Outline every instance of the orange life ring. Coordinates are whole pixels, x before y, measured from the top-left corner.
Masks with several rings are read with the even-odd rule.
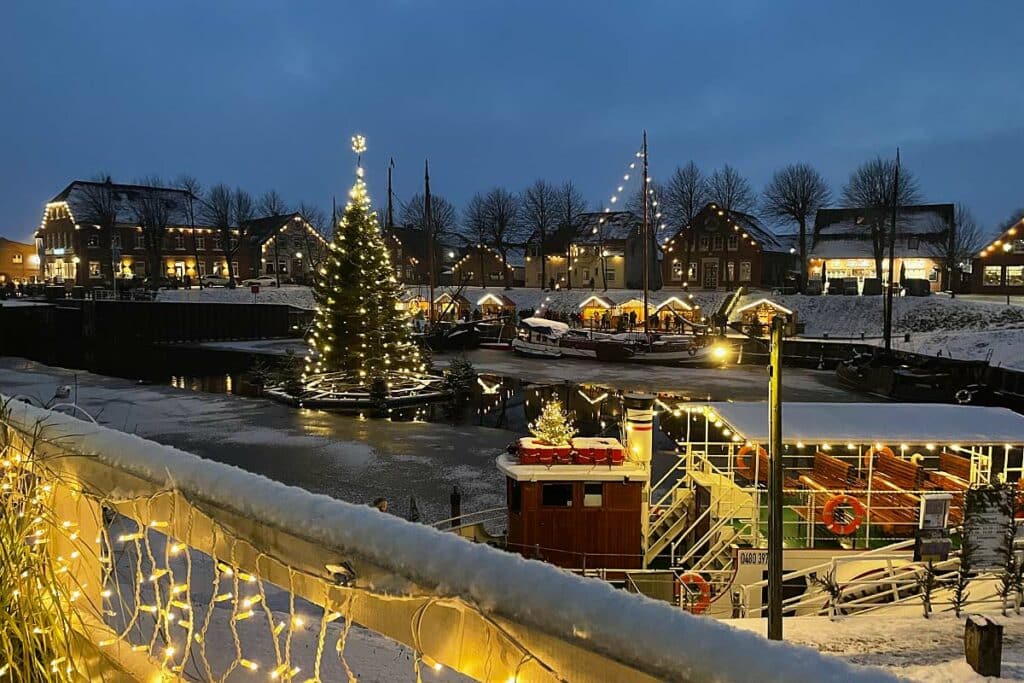
[[[863,523],[866,513],[864,506],[858,499],[846,494],[840,494],[833,497],[826,502],[822,511],[822,519],[827,529],[837,535],[846,536],[853,534]],[[836,508],[844,504],[850,506],[853,511],[853,519],[845,524],[838,523],[835,519]]]
[[[739,470],[746,478],[753,479],[754,471],[754,467],[748,467],[744,457],[754,451],[753,447],[749,445],[745,445],[736,453],[735,469]],[[767,458],[767,452],[763,447],[757,446],[757,454],[758,458],[764,457]]]
[[[883,445],[880,449],[873,446],[865,453],[862,462],[862,466],[865,470],[869,468],[875,457],[878,453],[883,453],[891,457],[895,457],[894,451],[887,446]]]
[[[699,574],[692,572],[688,572],[676,577],[675,586],[677,595],[680,599],[680,604],[684,609],[688,609],[693,614],[702,614],[707,610],[710,604],[711,593],[710,586],[706,580]],[[699,591],[699,597],[696,602],[691,605],[684,604],[682,597],[682,585],[696,585]]]

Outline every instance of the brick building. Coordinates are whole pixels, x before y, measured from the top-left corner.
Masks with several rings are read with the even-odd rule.
[[[170,188],[75,180],[48,202],[36,237],[42,251],[42,277],[49,281],[92,287],[111,287],[113,278],[126,281],[157,277],[193,282],[203,275],[234,275],[237,280],[268,272],[263,260],[268,257],[275,273],[283,267],[290,275],[311,271],[325,247],[324,238],[296,214],[259,218],[231,230],[226,244],[223,231],[201,224],[202,200],[185,190]],[[159,226],[145,226],[146,205],[159,220]]]
[[[971,289],[972,293],[1012,294],[1019,295],[1024,294],[1024,216],[1008,228],[989,244],[972,260]]]
[[[779,235],[762,225],[756,217],[742,212],[722,209],[710,202],[697,215],[691,225],[680,229],[662,244],[661,272],[666,288],[679,288],[685,286],[704,289],[733,288],[740,286],[777,286],[783,284],[787,272],[795,270],[797,265],[795,250],[787,236]]]
[[[9,282],[20,284],[35,282],[40,279],[40,258],[35,245],[15,241],[0,237],[0,285],[5,285]]]

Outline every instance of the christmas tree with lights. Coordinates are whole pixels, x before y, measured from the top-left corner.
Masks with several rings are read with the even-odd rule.
[[[326,257],[316,274],[314,288],[316,307],[314,323],[307,336],[310,352],[306,358],[303,381],[307,383],[332,375],[335,382],[354,387],[385,387],[385,393],[423,377],[426,367],[411,336],[411,318],[397,307],[401,293],[379,225],[369,197],[360,155],[366,150],[365,138],[358,135],[352,138],[352,149],[357,155],[356,179],[343,213],[335,229]]]
[[[542,445],[560,446],[569,445],[576,432],[572,422],[562,408],[561,402],[557,397],[546,402],[538,419],[529,425],[529,430]]]

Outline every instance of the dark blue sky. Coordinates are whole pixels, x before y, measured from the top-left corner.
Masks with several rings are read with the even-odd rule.
[[[434,190],[461,205],[472,193],[498,184],[517,190],[536,178],[573,179],[595,205],[608,197],[647,127],[655,178],[691,158],[708,170],[729,161],[759,189],[775,168],[792,161],[809,161],[824,173],[837,192],[856,163],[899,147],[930,201],[966,201],[987,228],[1024,204],[1024,2],[843,2],[760,0],[737,2],[555,2],[384,0],[369,2],[73,2],[9,0],[0,9],[0,234],[26,238],[38,224],[44,202],[70,180],[108,171],[124,182],[155,173],[169,177],[188,171],[207,184],[223,181],[258,193],[274,187],[290,200],[314,201],[329,209],[332,193],[343,199],[352,177],[348,139],[355,130],[367,134],[371,190],[377,204],[384,200],[383,172],[389,154],[397,159],[396,192],[405,198],[418,189],[424,156],[430,156]]]

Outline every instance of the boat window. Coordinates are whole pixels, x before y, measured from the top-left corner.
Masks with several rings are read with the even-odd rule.
[[[573,485],[570,483],[544,483],[542,486],[542,506],[549,507],[572,507]]]
[[[509,512],[517,513],[521,511],[521,503],[522,491],[520,483],[518,480],[510,479],[509,483],[508,500]]]
[[[583,507],[601,507],[603,503],[603,484],[599,482],[595,483],[584,483]]]

